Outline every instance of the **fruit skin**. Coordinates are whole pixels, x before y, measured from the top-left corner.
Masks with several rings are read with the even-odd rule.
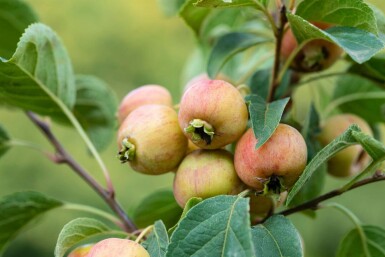
[[[223,149],[213,150],[206,150],[200,149],[193,152],[186,156],[180,165],[177,171],[174,179],[173,188],[174,195],[176,200],[182,208],[188,200],[193,197],[200,197],[204,199],[218,195],[239,193],[244,187],[244,185],[237,176],[233,163],[233,155],[229,152]]]
[[[208,149],[218,149],[237,140],[242,135],[246,128],[248,119],[248,112],[247,107],[242,96],[234,86],[229,83],[222,80],[199,79],[192,85],[188,89],[183,95],[181,100],[179,113],[178,117],[180,126],[188,138],[195,144],[201,148]],[[197,133],[202,133],[197,130],[189,131],[191,127],[189,123],[195,120],[199,120],[207,124],[208,130],[213,133],[208,136],[206,132],[203,137],[196,137]]]
[[[145,257],[150,257],[149,253],[148,253],[144,247],[137,243],[131,240],[125,239],[114,238],[110,238],[101,241],[95,244],[91,249],[87,257]]]
[[[352,145],[334,155],[328,162],[328,173],[337,177],[349,177],[361,171],[370,161],[370,157],[363,149],[360,145]],[[357,124],[363,132],[372,136],[373,134],[371,129],[367,122],[358,116],[351,114],[342,114],[333,116],[326,120],[322,126],[321,132],[318,136],[318,139],[322,146],[325,146],[345,131],[350,125]]]
[[[292,187],[306,166],[307,160],[307,149],[305,141],[300,133],[294,128],[285,124],[279,124],[272,136],[259,148],[255,149],[257,141],[251,128],[245,132],[245,133],[237,143],[235,151],[234,162],[237,173],[241,180],[247,185],[258,191],[263,191],[267,182],[268,189],[278,193],[282,192],[282,189],[286,190]],[[280,183],[276,182],[278,178]]]
[[[93,246],[95,244],[85,244],[87,245],[83,245],[76,248],[72,251],[71,252],[67,257],[86,257],[90,250]]]
[[[118,109],[117,116],[120,125],[123,121],[132,111],[140,106],[150,104],[157,104],[164,105],[172,107],[173,106],[172,97],[169,91],[165,88],[159,85],[145,85],[140,87],[129,92],[123,99],[120,104]]]
[[[328,68],[334,64],[340,57],[343,51],[339,46],[329,41],[321,39],[315,39],[305,44],[305,45],[299,52],[295,57],[291,64],[291,68],[297,71],[304,72],[314,72],[323,70]],[[289,28],[283,37],[282,42],[281,53],[284,59],[288,59],[292,52],[297,48],[298,44],[293,33],[291,29]],[[312,24],[323,30],[331,27],[333,25],[319,22],[315,22]]]
[[[119,129],[117,139],[119,149],[122,149],[122,141],[126,139],[135,146],[135,152],[132,160],[123,160],[123,162],[128,161],[133,170],[143,173],[155,175],[162,174],[177,168],[185,155],[187,148],[187,139],[179,127],[177,113],[170,107],[162,105],[146,105],[137,108],[124,120]]]

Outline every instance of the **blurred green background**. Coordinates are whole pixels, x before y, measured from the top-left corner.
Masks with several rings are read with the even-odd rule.
[[[161,13],[156,0],[116,0],[112,1],[90,0],[65,1],[51,0],[30,0],[29,2],[37,12],[41,21],[54,29],[60,36],[71,56],[76,73],[96,75],[107,82],[114,90],[119,100],[130,90],[144,84],[161,84],[171,91],[176,104],[180,96],[183,78],[183,67],[194,48],[195,40],[192,33],[179,17],[167,18]],[[54,164],[37,152],[23,148],[12,148],[0,161],[0,196],[23,190],[36,190],[65,201],[88,204],[108,210],[103,201],[79,178],[67,167]],[[305,240],[306,257],[318,257],[333,256],[340,238],[354,226],[347,218],[336,211],[320,210],[315,220],[300,214],[290,216]],[[153,177],[132,172],[127,165],[121,165],[115,157],[116,146],[114,142],[101,154],[110,171],[117,190],[117,197],[130,214],[140,200],[158,188],[171,188],[173,178],[171,174]],[[51,212],[15,240],[6,252],[5,257],[35,256],[44,257],[52,256],[57,236],[64,224],[76,217],[90,215],[85,213],[61,210]],[[379,183],[353,191],[335,200],[351,208],[364,223],[385,226],[385,205],[383,204],[384,184]],[[53,150],[45,139],[20,110],[3,109],[0,112],[0,122],[13,138],[30,140],[49,150]],[[53,129],[68,150],[96,177],[103,181],[100,170],[92,158],[88,155],[80,138],[73,130],[53,124]],[[334,188],[344,182],[329,177],[325,190]],[[370,1],[385,10],[385,1]]]

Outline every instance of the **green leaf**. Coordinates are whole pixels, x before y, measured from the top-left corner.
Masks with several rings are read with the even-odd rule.
[[[0,123],[0,157],[6,153],[9,150],[10,146],[8,144],[10,140],[10,138],[8,134],[4,128],[3,128]]]
[[[336,257],[360,257],[364,256],[364,244],[357,228],[355,228],[348,233],[340,243],[337,253]],[[366,245],[369,252],[372,257],[385,257],[385,229],[375,226],[369,226],[367,225],[362,227],[366,238]]]
[[[376,55],[366,62],[362,64],[359,64],[355,63],[350,67],[348,71],[352,73],[359,74],[365,77],[383,82],[385,82],[385,54],[380,52],[380,53]]]
[[[158,4],[163,12],[166,16],[172,16],[178,14],[179,11],[183,5],[187,0],[157,0]]]
[[[169,240],[166,228],[162,221],[156,221],[154,225],[154,227],[147,240],[146,240],[144,245],[146,249],[149,253],[151,257],[164,257],[166,254],[167,249],[169,242]]]
[[[31,24],[38,21],[38,17],[31,7],[24,1],[20,0],[0,0],[0,35],[3,35],[1,40],[0,51],[0,56],[6,58],[10,58],[15,50],[18,42],[22,34],[27,27]]]
[[[192,197],[194,198],[190,198],[185,205],[185,206],[179,220],[174,226],[169,229],[168,233],[171,234],[173,233],[178,226],[181,220],[185,219],[184,218],[187,214],[190,209],[201,202],[204,199],[197,197]]]
[[[301,189],[319,167],[327,162],[333,155],[351,145],[358,144],[357,140],[354,138],[353,133],[355,131],[360,132],[359,126],[355,125],[351,125],[345,132],[335,139],[320,151],[316,155],[308,164],[302,174],[289,193],[286,201],[286,205],[290,205],[290,204],[294,197]]]
[[[128,236],[126,233],[119,231],[113,231],[106,225],[98,220],[89,218],[78,218],[71,221],[65,225],[59,234],[54,253],[56,257],[63,257],[67,252],[69,250],[83,241],[84,241],[97,236],[103,236],[124,238]]]
[[[200,35],[203,24],[204,21],[211,11],[210,9],[198,8],[193,5],[193,3],[197,0],[187,0],[184,5],[180,8],[179,14],[189,27],[195,32],[196,36]]]
[[[305,42],[314,39],[324,39],[333,42],[341,47],[355,62],[362,63],[370,59],[374,55],[381,50],[384,46],[381,40],[372,33],[353,27],[331,27],[325,31],[318,28],[299,16],[287,13],[287,16],[294,35],[299,43]]]
[[[373,10],[377,23],[378,33],[381,40],[385,43],[385,16],[383,12],[377,7],[373,5],[369,4],[369,7]]]
[[[272,135],[279,124],[285,107],[290,99],[286,98],[269,103],[266,103],[264,99],[257,95],[250,95],[246,97],[246,101],[248,104],[252,128],[255,136],[258,140],[256,145],[256,149],[263,145],[270,137]]]
[[[160,190],[151,194],[144,199],[142,201],[138,206],[135,211],[133,215],[133,219],[136,225],[140,227],[145,227],[155,223],[154,222],[160,219],[168,227],[174,226],[177,223],[182,212],[182,210],[177,203],[171,190]]]
[[[57,200],[47,197],[40,193],[28,191],[29,192],[19,192],[4,196],[0,200],[0,255],[5,249],[9,241],[16,237],[25,226],[33,220],[39,217],[50,210],[60,207],[63,203]]]
[[[249,209],[248,199],[237,196],[227,196],[223,195],[204,200],[192,208],[181,222],[171,237],[171,241],[166,256],[174,256],[183,257],[187,256],[204,257],[236,256],[241,257],[255,257],[251,240]]]
[[[303,256],[303,250],[300,236],[298,232],[294,226],[288,219],[281,215],[274,215],[268,219],[265,223],[258,225],[252,228],[252,237],[256,254],[256,256],[270,257],[283,256],[299,257]]]
[[[295,14],[309,21],[322,21],[327,23],[350,27],[354,27],[376,34],[378,33],[376,19],[373,10],[365,3],[361,0],[336,0],[332,1],[318,0],[303,0],[298,6]]]
[[[57,35],[48,27],[42,24],[37,23],[28,27],[21,39],[14,55],[8,60],[0,59],[0,101],[27,110],[43,115],[47,115],[58,120],[67,121],[62,111],[65,106],[71,109],[75,102],[76,93],[73,73],[71,63],[66,51]]]
[[[248,6],[253,7],[259,10],[265,10],[266,0],[230,0],[232,1],[226,0],[194,0],[196,1],[195,5],[198,7],[204,7],[215,8],[222,7],[220,8],[227,7],[243,7]]]
[[[337,108],[344,112],[352,113],[364,118],[368,123],[384,122],[384,117],[383,108],[385,101],[385,91],[380,88],[377,84],[370,80],[356,75],[344,75],[337,80],[337,84],[334,90],[332,100],[327,107],[327,110],[333,111]]]
[[[229,59],[236,54],[245,50],[251,47],[268,41],[268,39],[259,36],[252,33],[247,33],[234,32],[225,35],[219,38],[213,48],[208,61],[207,72],[210,77],[214,78]]]
[[[374,161],[380,160],[384,160],[385,158],[385,147],[383,143],[368,135],[362,132],[357,132],[353,131],[352,135],[361,145],[364,149],[371,157]]]
[[[115,136],[116,121],[117,99],[113,91],[101,80],[93,76],[79,75],[76,78],[76,87],[77,89],[75,106],[73,111],[76,117],[89,136],[91,140],[99,151],[105,149]]]
[[[264,99],[267,99],[269,92],[270,83],[271,77],[271,71],[270,67],[265,69],[259,70],[254,73],[250,80],[250,87],[251,93],[259,96]]]

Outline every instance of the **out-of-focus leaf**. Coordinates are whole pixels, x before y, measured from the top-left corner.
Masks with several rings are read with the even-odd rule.
[[[214,46],[210,55],[207,68],[207,72],[210,77],[214,78],[229,59],[236,54],[245,50],[251,47],[268,41],[268,39],[259,36],[251,33],[246,33],[234,32],[225,35],[219,38],[217,42]]]
[[[230,0],[232,1],[226,0],[195,0],[195,5],[199,7],[208,7],[215,8],[222,7],[220,8],[229,7],[242,7],[249,6],[255,8],[259,10],[265,10],[266,0]]]
[[[352,73],[359,74],[365,77],[376,80],[381,82],[385,82],[385,54],[383,53],[379,53],[366,62],[362,63],[364,64],[359,64],[355,63],[350,67],[348,71]]]
[[[223,195],[207,199],[196,205],[190,210],[174,232],[171,237],[171,242],[168,248],[166,256],[172,256],[185,257],[189,256],[204,257],[215,257],[228,256],[251,257],[255,256],[251,238],[249,210],[248,199],[237,196],[227,196]]]
[[[38,21],[38,17],[32,8],[28,5],[26,1],[20,0],[0,0],[0,35],[2,35],[1,39],[0,50],[0,57],[6,58],[10,58],[15,50],[18,42],[22,34],[27,27],[31,24]]]
[[[3,155],[9,150],[10,146],[9,147],[8,143],[10,140],[10,138],[8,134],[5,130],[0,123],[0,158]]]
[[[385,231],[383,228],[375,226],[362,226],[362,228],[366,238],[366,242],[363,242],[362,238],[357,228],[354,229],[349,232],[340,243],[337,253],[336,257],[358,257],[365,256],[364,248],[364,244],[366,245],[367,249],[372,257],[385,257]]]
[[[256,256],[271,257],[282,256],[303,257],[303,252],[300,235],[292,223],[288,219],[283,216],[279,215],[274,215],[268,219],[265,223],[258,225],[252,228],[252,237]]]
[[[29,192],[19,192],[9,195],[3,196],[0,200],[0,255],[5,249],[10,240],[14,239],[28,223],[49,211],[63,205],[63,203],[55,199],[49,198],[40,193],[28,191]]]
[[[179,14],[190,28],[195,32],[196,36],[200,35],[203,23],[211,11],[210,9],[204,8],[198,8],[192,4],[197,0],[186,0],[186,1],[179,11]]]
[[[142,201],[138,206],[133,214],[133,218],[136,225],[140,227],[145,227],[155,223],[154,222],[160,219],[168,228],[175,225],[178,221],[181,214],[182,214],[182,210],[177,203],[171,190],[160,190],[151,194],[144,199]]]
[[[187,0],[157,0],[158,4],[163,12],[166,16],[172,16],[178,14],[179,11],[183,5]]]
[[[299,43],[305,42],[314,39],[324,39],[333,42],[341,47],[355,62],[362,63],[368,60],[383,48],[385,46],[380,39],[373,33],[353,27],[332,27],[324,31],[318,28],[299,16],[291,14],[287,14],[290,25],[294,35]]]
[[[295,14],[309,21],[321,21],[333,24],[350,27],[354,27],[376,34],[378,33],[376,19],[373,11],[363,0],[351,0],[347,1],[341,0],[330,1],[320,0],[303,0],[298,6]]]
[[[116,121],[117,100],[115,95],[111,89],[101,80],[93,76],[79,75],[76,78],[76,87],[77,89],[75,106],[73,112],[89,136],[91,140],[99,151],[105,149],[115,135]]]
[[[369,4],[370,8],[372,9],[376,19],[377,23],[378,32],[379,36],[384,44],[385,42],[385,16],[383,12],[377,7],[373,5]]]
[[[145,241],[144,246],[147,250],[149,253],[151,257],[164,257],[166,253],[169,242],[169,240],[166,228],[162,221],[156,221],[154,225],[154,227],[147,240]]]
[[[248,104],[251,123],[254,134],[258,141],[257,142],[256,149],[263,145],[270,137],[272,135],[279,124],[285,107],[290,99],[286,98],[269,103],[266,103],[264,99],[257,95],[250,95],[246,97],[246,101]]]
[[[0,59],[0,101],[11,105],[43,115],[47,115],[56,120],[67,121],[67,119],[63,112],[64,108],[72,109],[75,102],[76,94],[75,82],[70,60],[66,51],[59,38],[50,28],[42,24],[36,23],[29,26],[23,35],[14,54],[10,60]]]

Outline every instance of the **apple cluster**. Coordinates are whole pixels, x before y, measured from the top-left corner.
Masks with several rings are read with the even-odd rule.
[[[122,163],[128,162],[133,170],[146,174],[157,175],[171,172],[175,173],[173,188],[175,199],[182,208],[191,197],[207,198],[224,194],[237,194],[248,188],[262,193],[268,191],[275,193],[280,193],[290,188],[296,181],[306,166],[307,160],[307,148],[304,139],[296,129],[286,124],[279,124],[272,136],[264,145],[256,149],[257,139],[254,134],[252,128],[248,128],[249,116],[247,105],[238,89],[228,82],[218,79],[211,80],[203,75],[189,82],[177,108],[173,107],[170,93],[163,87],[156,85],[146,85],[129,92],[121,102],[118,112],[118,119],[121,124],[118,132],[117,141],[119,148],[118,157]],[[258,197],[251,202],[259,202],[267,207],[263,208],[265,213],[271,209],[271,201]]]

